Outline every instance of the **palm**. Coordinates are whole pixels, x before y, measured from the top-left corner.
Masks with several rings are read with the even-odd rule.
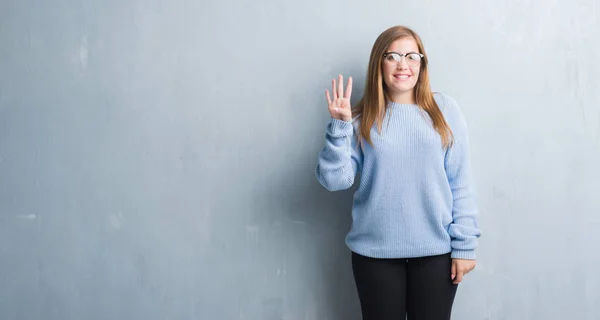
[[[331,96],[328,89],[326,92],[326,96],[328,103],[328,109],[332,117],[340,120],[348,122],[352,120],[352,116],[350,99],[351,95],[352,87],[352,77],[349,78],[346,90],[344,93],[343,83],[343,79],[342,75],[339,75],[337,85],[336,80],[332,80],[332,94]]]

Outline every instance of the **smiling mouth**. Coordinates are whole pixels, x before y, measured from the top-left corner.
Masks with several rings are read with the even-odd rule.
[[[406,80],[410,78],[412,76],[403,74],[396,74],[398,75],[394,75],[394,78],[401,80]]]

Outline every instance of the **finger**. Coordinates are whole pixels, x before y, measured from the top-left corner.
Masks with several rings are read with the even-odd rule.
[[[468,268],[466,272],[464,273],[466,274],[472,272],[474,270],[475,266],[471,266],[473,267]]]
[[[338,78],[338,97],[340,98],[344,97],[343,92],[343,76],[340,74]]]
[[[352,90],[352,77],[349,77],[346,91],[344,97],[350,99]]]
[[[453,261],[451,268],[451,279],[454,280],[456,276],[456,265]]]
[[[338,99],[336,87],[336,81],[334,78],[332,81],[332,90],[333,100],[334,100]]]
[[[332,101],[330,95],[329,90],[326,90],[326,96],[328,104],[329,105],[333,104],[332,103]]]
[[[459,270],[457,273],[456,279],[454,280],[454,284],[457,284],[461,282],[463,278],[463,272]]]

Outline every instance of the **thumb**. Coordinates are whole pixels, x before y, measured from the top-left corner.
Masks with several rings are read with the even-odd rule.
[[[451,279],[454,280],[456,276],[457,268],[456,269],[456,264],[453,260],[451,268]]]

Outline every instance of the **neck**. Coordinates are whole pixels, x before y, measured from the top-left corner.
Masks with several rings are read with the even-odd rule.
[[[391,101],[396,103],[403,104],[416,104],[416,98],[415,100],[414,90],[412,90],[407,92],[391,93],[390,96]]]

